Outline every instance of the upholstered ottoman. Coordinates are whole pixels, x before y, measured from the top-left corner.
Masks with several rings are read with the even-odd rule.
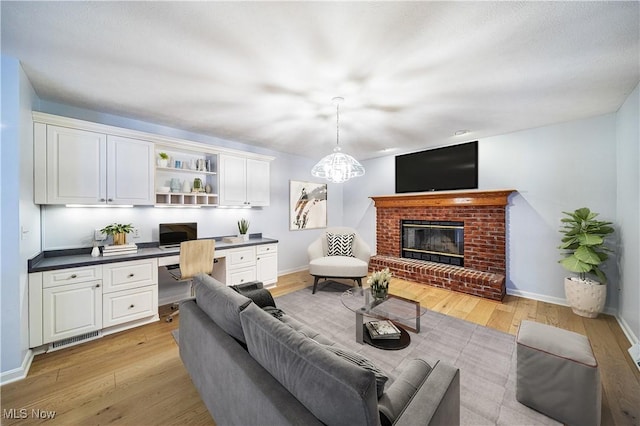
[[[601,415],[601,384],[598,366],[587,337],[579,334],[547,325],[529,321],[522,321],[517,338],[517,369],[516,398],[519,402],[568,425],[600,425]]]

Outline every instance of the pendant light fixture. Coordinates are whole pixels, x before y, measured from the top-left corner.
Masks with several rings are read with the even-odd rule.
[[[365,171],[364,167],[355,159],[349,155],[341,152],[339,145],[339,105],[345,100],[341,97],[336,97],[332,99],[336,106],[336,146],[331,154],[324,157],[312,168],[311,174],[315,177],[323,178],[334,183],[342,183],[352,178],[364,175]]]

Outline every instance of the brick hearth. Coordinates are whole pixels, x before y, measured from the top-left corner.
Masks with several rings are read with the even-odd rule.
[[[505,208],[509,194],[514,190],[500,190],[498,191],[452,191],[433,193],[407,194],[373,197],[376,207],[377,255],[372,257],[370,264],[370,271],[388,267],[396,277],[412,281],[501,301],[505,294],[506,255],[506,237]],[[401,248],[400,239],[401,219],[456,221],[464,222],[464,267],[400,258]]]

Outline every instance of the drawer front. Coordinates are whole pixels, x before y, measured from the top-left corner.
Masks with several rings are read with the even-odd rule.
[[[96,265],[94,266],[73,268],[43,272],[43,288],[55,287],[55,286],[71,284],[102,279],[102,265]]]
[[[256,280],[256,266],[231,271],[229,271],[228,275],[229,279],[227,281],[226,285],[236,285],[249,282]]]
[[[233,268],[242,267],[250,265],[255,265],[256,258],[256,254],[255,247],[249,247],[245,248],[239,249],[234,249],[229,251],[226,256],[227,260],[227,268]]]
[[[258,256],[267,254],[272,253],[277,253],[277,244],[266,244],[264,245],[260,245],[256,247],[257,254]]]
[[[114,263],[103,266],[103,282],[104,286],[103,293],[107,293],[157,284],[157,278],[158,268],[156,259],[146,259],[144,260]]]
[[[158,295],[157,285],[153,285],[131,290],[125,290],[108,294],[103,296],[103,326],[104,328],[156,315]]]

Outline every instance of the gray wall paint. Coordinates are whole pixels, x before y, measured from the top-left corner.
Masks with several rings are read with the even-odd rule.
[[[640,126],[639,120],[640,114],[640,86],[637,86],[618,112],[616,124],[617,138],[617,224],[620,238],[619,251],[619,261],[621,274],[618,312],[628,335],[629,334],[636,343],[640,337],[640,232]]]
[[[3,382],[18,377],[24,372],[23,365],[27,358],[28,350],[28,303],[27,280],[27,259],[40,252],[40,231],[39,208],[33,204],[33,164],[33,137],[31,121],[31,111],[37,100],[34,91],[18,61],[2,55],[2,108],[1,112],[2,130],[2,142],[0,150],[0,184],[2,188],[0,213],[2,225],[0,229],[0,267],[2,279],[1,288],[1,348],[0,363]]]
[[[567,274],[557,262],[559,258],[558,245],[561,237],[558,232],[562,210],[572,210],[585,205],[600,213],[602,218],[614,221],[616,217],[616,193],[615,115],[611,114],[593,118],[518,132],[479,140],[479,185],[481,189],[515,189],[519,192],[511,196],[507,212],[508,245],[507,249],[508,293],[564,304],[563,278]],[[344,193],[345,225],[356,227],[370,244],[375,248],[375,208],[369,196],[395,193],[394,182],[395,164],[394,155],[364,162],[366,176],[346,183]],[[608,290],[607,308],[614,309],[617,305],[617,291],[618,277],[614,258],[606,267],[611,284]]]

